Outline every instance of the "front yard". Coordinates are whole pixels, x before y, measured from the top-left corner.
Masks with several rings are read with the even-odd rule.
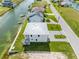
[[[57,39],[65,39],[66,37],[66,36],[62,34],[58,35],[60,34],[56,35],[53,36]]]
[[[45,18],[50,19],[55,22],[59,22],[58,21],[55,16],[55,15],[52,14],[54,13],[44,13]]]
[[[47,24],[49,32],[50,31],[61,31],[62,29],[60,25],[58,24]]]

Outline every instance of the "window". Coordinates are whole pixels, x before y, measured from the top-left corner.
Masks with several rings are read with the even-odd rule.
[[[37,36],[40,37],[40,35]]]
[[[32,35],[31,36],[32,38]]]
[[[37,39],[36,40],[37,42]]]

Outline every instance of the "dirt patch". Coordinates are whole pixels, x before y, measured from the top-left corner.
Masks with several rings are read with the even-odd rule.
[[[60,52],[26,52],[28,53],[23,53],[14,55],[9,58],[10,59],[68,59],[67,56]]]

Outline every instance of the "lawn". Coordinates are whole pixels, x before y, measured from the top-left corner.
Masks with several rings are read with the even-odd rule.
[[[68,56],[68,59],[77,59],[75,54],[72,48],[69,43],[65,42],[50,42],[49,47],[50,45],[50,51],[55,52],[61,52]]]
[[[45,13],[52,13],[52,12],[49,6],[47,4],[44,12]]]
[[[45,22],[49,22],[51,21],[47,18],[45,18]]]
[[[65,42],[38,42],[34,43],[36,42],[31,42],[31,45],[27,46],[25,46],[25,51],[43,51],[56,52],[61,52],[66,55],[67,55],[68,59],[77,59],[75,54],[72,48],[69,43]],[[21,48],[20,45],[19,47]]]
[[[58,21],[53,13],[44,13],[44,17],[48,19],[50,19],[55,22],[59,22]]]
[[[12,0],[12,2],[17,4],[17,5],[23,1],[24,0]]]
[[[56,35],[53,36],[57,39],[65,39],[66,37],[66,36],[62,34],[58,35],[60,34]]]
[[[12,8],[4,7],[0,7],[0,16],[1,16],[11,9]]]
[[[79,27],[78,29],[79,25],[79,12],[71,8],[63,7],[57,8],[56,4],[55,6],[58,11],[61,10],[62,13],[60,13],[61,15],[65,20],[68,24],[78,37],[79,37]]]
[[[36,42],[30,42],[32,43],[28,46],[25,46],[25,51],[50,51],[49,43],[47,42],[38,42],[40,43]]]
[[[32,8],[35,7],[42,7],[48,4],[47,3],[47,2],[43,0],[44,1],[36,1],[32,4]]]
[[[12,9],[8,7],[1,7],[0,5],[0,16],[4,15],[4,14],[10,10]],[[12,0],[12,2],[18,4],[24,0]],[[0,1],[1,1],[2,0],[0,0]]]
[[[58,24],[47,24],[49,32],[50,31],[61,31],[62,30],[60,25]]]
[[[15,49],[13,50],[20,52],[18,51],[23,51],[22,40],[23,42],[24,37],[23,33],[28,22],[27,21],[26,19],[23,25],[20,33],[16,41],[14,47],[15,45]]]
[[[0,0],[1,3],[3,1],[1,0]]]
[[[79,4],[79,0],[78,0],[75,2]]]

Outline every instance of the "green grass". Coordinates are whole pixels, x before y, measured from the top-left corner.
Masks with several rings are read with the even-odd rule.
[[[69,43],[65,42],[52,42],[48,45],[50,46],[50,51],[55,52],[61,52],[68,56],[68,59],[77,59],[75,54],[74,53],[73,49],[72,48]]]
[[[52,13],[52,12],[48,5],[47,5],[45,10],[44,13]]]
[[[75,54],[74,53],[73,49],[72,48],[69,43],[65,42],[31,42],[31,45],[27,46],[25,46],[25,51],[43,51],[56,52],[61,52],[67,56],[68,58],[69,59],[77,59]],[[9,56],[14,58],[17,59],[18,57],[19,56],[12,57],[14,56]],[[20,45],[19,48],[21,48]]]
[[[61,10],[63,12],[59,14],[61,14],[61,15],[65,20],[68,24],[78,37],[79,37],[79,27],[78,29],[79,25],[79,12],[71,8],[70,8],[65,7],[67,8],[63,7],[58,8],[55,4],[55,6],[58,11]]]
[[[53,36],[57,39],[65,39],[66,37],[66,36],[61,34],[59,35],[58,35]]]
[[[0,0],[1,3],[3,1],[1,0]]]
[[[35,7],[39,7],[47,5],[47,2],[45,1],[37,1],[32,4],[32,8]]]
[[[60,25],[58,24],[47,24],[49,32],[50,31],[61,31],[62,30]]]
[[[20,33],[18,37],[14,46],[15,46],[15,49],[13,50],[20,52],[18,51],[23,51],[22,40],[23,42],[24,37],[23,33],[27,24],[27,20],[25,20],[25,21],[22,28]]]
[[[51,21],[47,18],[45,18],[45,22],[49,22]]]
[[[12,0],[12,2],[17,4],[17,5],[23,1],[24,0]]]
[[[79,4],[79,0],[78,0],[75,2]]]
[[[51,19],[56,22],[58,22],[55,16],[53,15],[49,15],[47,18]]]
[[[10,10],[10,8],[6,7],[0,7],[0,16],[1,16],[6,13],[6,12]]]
[[[48,13],[44,13],[45,18],[50,19],[55,22],[59,22],[58,21],[55,16],[56,15],[54,15],[51,13],[46,14]],[[51,14],[53,15],[48,15]]]
[[[28,46],[25,46],[25,51],[50,51],[49,43],[47,42],[39,42],[41,43],[35,42],[30,42],[32,43]]]

